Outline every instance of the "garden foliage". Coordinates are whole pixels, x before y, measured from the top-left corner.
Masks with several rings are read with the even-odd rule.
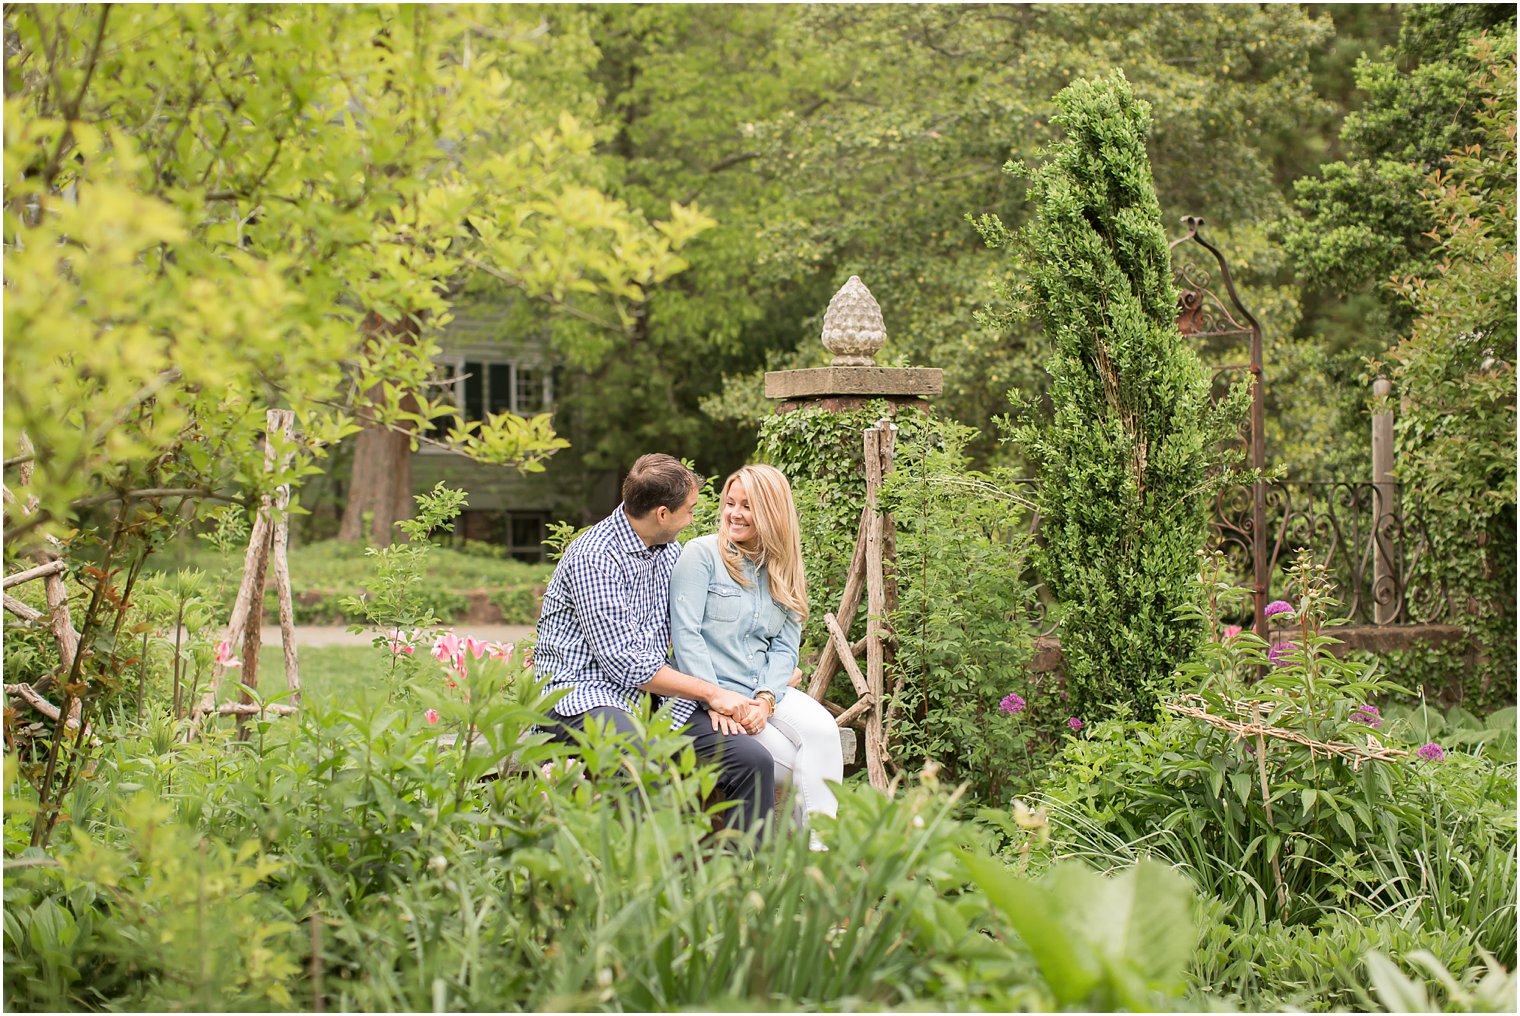
[[[1404,964],[1423,949],[1459,975],[1484,966],[1484,953],[1513,970],[1516,945],[1516,777],[1513,759],[1413,739],[1428,732],[1375,705],[1397,689],[1374,664],[1344,662],[1330,653],[1332,605],[1319,568],[1303,558],[1295,568],[1292,595],[1281,606],[1271,644],[1249,632],[1215,632],[1201,663],[1183,669],[1213,715],[1236,718],[1235,702],[1246,698],[1262,705],[1261,722],[1299,737],[1240,735],[1183,715],[1165,714],[1150,724],[1100,723],[1054,763],[1043,801],[1051,813],[1056,856],[1079,856],[1092,863],[1125,865],[1144,855],[1164,860],[1191,878],[1210,903],[1210,940],[1197,954],[1198,983],[1276,1004],[1365,1005],[1369,999],[1363,956],[1374,948]],[[1361,759],[1314,749],[1304,742],[1388,745],[1404,752],[1396,759]],[[1419,978],[1434,993],[1449,990],[1428,969]],[[1253,685],[1241,681],[1260,667],[1267,673]]]
[[[1209,404],[1208,381],[1198,357],[1184,345],[1175,325],[1177,296],[1145,146],[1151,123],[1148,104],[1138,99],[1121,73],[1104,80],[1077,80],[1059,95],[1056,122],[1066,132],[1029,176],[1036,217],[1016,238],[990,215],[978,224],[989,244],[1009,248],[1025,280],[1008,292],[1018,309],[1039,322],[1049,343],[1050,423],[1022,427],[1017,435],[1040,467],[1040,572],[1058,604],[1066,683],[1075,710],[1094,717],[1125,709],[1150,717],[1176,666],[1191,657],[1202,631],[1197,621],[1176,618],[1181,608],[1195,602],[1194,556],[1205,540],[1211,453],[1224,430]]]
[[[304,710],[298,720],[260,722],[260,738],[242,746],[220,739],[187,747],[116,729],[95,780],[70,799],[71,835],[56,865],[7,873],[4,933],[7,1009],[167,1008],[385,1011],[766,1009],[808,1011],[839,1007],[1043,1009],[1075,997],[1099,1006],[1138,996],[1161,1008],[1177,1004],[1179,967],[1139,941],[1090,937],[1083,907],[1104,893],[1130,899],[1130,883],[1072,871],[1041,894],[1050,919],[1087,942],[1094,973],[1035,960],[1020,929],[999,912],[1012,875],[989,855],[985,828],[955,819],[956,797],[930,774],[890,798],[863,786],[842,787],[840,818],[821,825],[832,851],[811,853],[806,838],[780,830],[757,852],[715,827],[711,770],[696,768],[686,738],[651,720],[647,756],[631,756],[616,736],[595,732],[572,761],[566,748],[520,737],[546,707],[518,654],[508,664],[488,656],[465,660],[464,697],[440,678],[456,670],[448,660],[417,694],[441,715],[370,701]],[[1187,912],[1187,888],[1146,886],[1135,904]],[[469,758],[434,741],[434,733],[474,728],[481,734]],[[478,778],[514,755],[524,771],[484,784]]]
[[[1454,617],[1480,647],[1483,659],[1461,688],[1467,705],[1482,708],[1514,697],[1516,601],[1516,261],[1515,238],[1516,158],[1516,81],[1514,25],[1465,43],[1460,57],[1475,68],[1466,82],[1465,143],[1445,153],[1442,166],[1425,177],[1418,208],[1432,223],[1430,261],[1419,274],[1397,275],[1392,286],[1415,316],[1408,333],[1374,366],[1392,379],[1397,471],[1406,510],[1422,524],[1432,548],[1411,579],[1411,589],[1429,591],[1417,611],[1448,595]]]
[[[905,411],[893,415],[884,401],[840,412],[809,407],[773,418],[763,426],[758,455],[789,474],[800,512],[812,612],[805,630],[805,649],[821,648],[826,636],[822,615],[837,609],[865,501],[862,442],[864,431],[886,417],[896,427],[894,465],[884,482],[881,505],[893,514],[897,561],[888,579],[896,588],[897,606],[889,620],[896,647],[889,678],[888,734],[894,765],[912,770],[933,759],[948,780],[969,781],[973,798],[1006,805],[1009,787],[1030,785],[1029,755],[1018,765],[1019,729],[999,721],[998,704],[1021,679],[1031,653],[1032,584],[1027,574],[1029,502],[1005,473],[985,474],[970,469],[965,449],[970,430],[924,413]],[[839,619],[852,641],[864,634],[866,610],[862,604],[858,617]],[[848,692],[848,681],[840,676],[837,687]]]
[[[432,329],[446,322],[452,285],[467,271],[487,273],[548,302],[589,299],[618,323],[648,286],[685,267],[674,250],[708,223],[695,209],[677,206],[659,228],[598,188],[594,133],[570,109],[581,96],[549,94],[589,54],[583,36],[546,33],[539,15],[505,7],[337,7],[22,5],[6,10],[5,173],[5,429],[7,462],[35,448],[39,468],[24,492],[41,502],[30,524],[64,528],[72,510],[139,490],[240,495],[307,474],[327,446],[367,425],[417,431],[442,405],[423,385],[432,370]],[[504,417],[456,431],[455,450],[492,462],[531,465],[560,446],[546,418]],[[267,478],[259,440],[266,406],[293,409],[299,446],[290,471]]]

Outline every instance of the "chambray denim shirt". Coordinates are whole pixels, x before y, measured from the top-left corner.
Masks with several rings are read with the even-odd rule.
[[[773,692],[778,702],[789,692],[788,683],[797,664],[800,640],[800,619],[771,599],[767,569],[746,559],[742,565],[752,584],[747,588],[735,581],[719,557],[716,533],[689,541],[675,567],[670,584],[670,621],[675,669],[749,696],[763,687]]]
[[[667,663],[670,640],[668,605],[671,573],[682,552],[678,542],[648,548],[630,525],[621,504],[610,516],[573,540],[554,571],[544,597],[534,653],[535,667],[550,678],[547,690],[572,689],[553,709],[561,716],[578,715],[601,705],[633,712],[648,693],[638,688]],[[691,716],[697,702],[672,697],[672,720],[679,726]]]

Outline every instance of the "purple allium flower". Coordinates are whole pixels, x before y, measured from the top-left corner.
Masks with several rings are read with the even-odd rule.
[[[1417,753],[1420,757],[1428,760],[1437,762],[1444,761],[1445,757],[1445,753],[1441,746],[1432,742],[1426,744],[1418,749]]]
[[[1017,715],[1025,710],[1027,703],[1022,697],[1015,693],[1010,693],[1001,700],[999,707],[999,711],[1006,715]]]
[[[1268,658],[1275,666],[1286,666],[1293,662],[1287,659],[1288,654],[1296,652],[1299,647],[1294,643],[1290,641],[1275,644],[1269,649]]]
[[[1084,725],[1083,721],[1080,718],[1072,717],[1067,720],[1067,726],[1074,731],[1078,731],[1082,729]]]
[[[1285,614],[1293,615],[1296,612],[1294,607],[1286,601],[1282,600],[1277,600],[1268,604],[1263,612],[1268,619],[1278,615]]]
[[[1351,717],[1352,721],[1364,724],[1375,729],[1380,728],[1383,724],[1378,707],[1371,705],[1362,705],[1353,710]]]

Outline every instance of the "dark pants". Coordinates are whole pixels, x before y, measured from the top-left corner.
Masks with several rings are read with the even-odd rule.
[[[700,762],[716,761],[718,769],[717,785],[727,800],[738,803],[729,826],[759,832],[774,803],[774,758],[764,746],[748,735],[727,735],[713,729],[710,716],[705,709],[698,707],[680,732],[692,739],[695,755]],[[575,744],[574,732],[583,731],[588,718],[597,717],[620,733],[635,737],[634,749],[642,751],[632,717],[626,711],[601,705],[581,714],[566,717],[552,714],[560,723],[547,729],[555,741]]]

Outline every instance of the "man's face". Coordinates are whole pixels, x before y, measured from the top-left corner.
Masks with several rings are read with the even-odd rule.
[[[694,487],[687,498],[679,508],[673,509],[661,506],[655,510],[661,526],[659,542],[666,543],[674,542],[679,533],[694,521],[694,510],[699,498],[698,489]]]

